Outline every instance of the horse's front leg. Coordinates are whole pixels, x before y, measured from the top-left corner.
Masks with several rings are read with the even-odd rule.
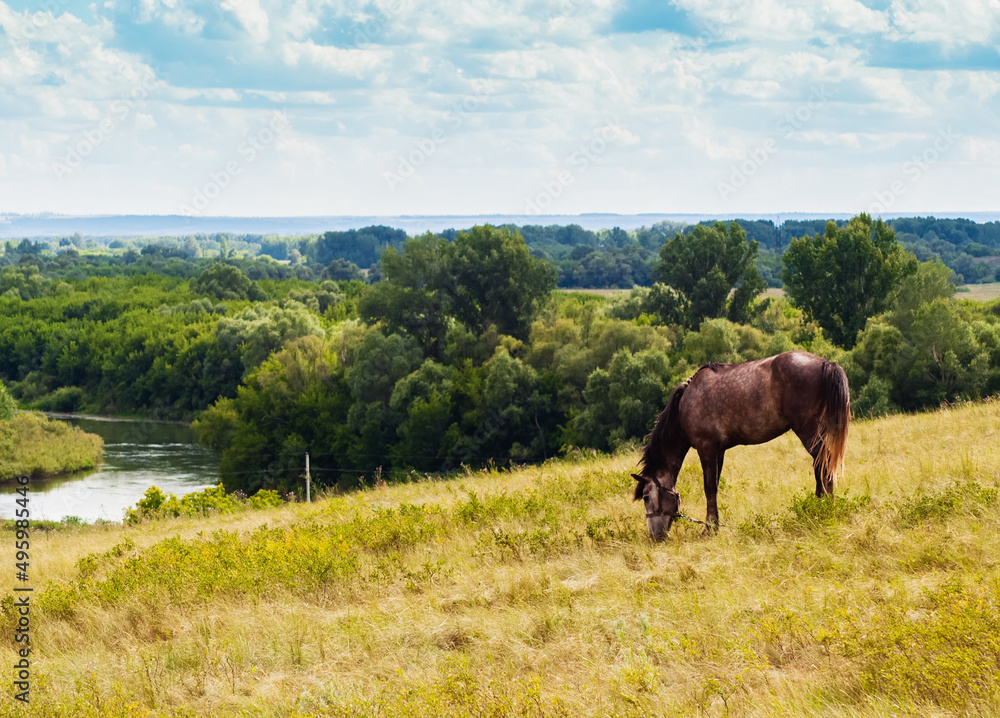
[[[718,531],[719,522],[717,500],[718,486],[724,459],[724,449],[707,448],[698,452],[703,470],[704,487],[706,498],[706,533],[714,533]]]

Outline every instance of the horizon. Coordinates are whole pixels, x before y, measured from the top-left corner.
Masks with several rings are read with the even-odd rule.
[[[25,215],[0,213],[0,239],[43,239],[68,236],[78,233],[84,237],[108,237],[131,238],[183,236],[221,233],[296,236],[382,225],[404,230],[410,235],[454,229],[461,230],[480,224],[511,225],[564,225],[575,224],[592,231],[617,227],[629,231],[663,221],[692,225],[706,221],[770,221],[778,227],[788,220],[846,220],[856,215],[848,213],[816,213],[785,212],[776,214],[738,213],[726,214],[672,214],[650,213],[634,214],[590,213],[574,215],[479,215],[457,214],[431,215],[313,216],[232,217],[220,216],[194,218],[182,215],[59,215],[48,213]],[[886,220],[919,216],[940,219],[965,219],[979,223],[1000,221],[1000,212],[969,212],[965,213],[894,214],[881,217]]]

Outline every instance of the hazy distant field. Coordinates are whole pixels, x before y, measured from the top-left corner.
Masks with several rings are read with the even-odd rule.
[[[1000,282],[993,282],[993,283],[966,285],[960,288],[960,291],[956,294],[956,298],[963,299],[971,299],[981,301],[992,301],[1000,296]]]
[[[963,285],[956,294],[956,298],[963,299],[971,299],[979,301],[992,301],[1000,296],[1000,282],[994,282],[985,284]],[[571,292],[580,292],[608,296],[612,296],[629,291],[624,289],[560,289],[560,291]],[[780,297],[785,295],[784,290],[780,288],[769,288],[764,292],[764,296],[773,297]]]
[[[631,501],[636,453],[609,458],[580,457],[511,472],[474,472],[457,479],[380,487],[313,503],[221,516],[156,521],[135,527],[86,527],[35,536],[32,545],[33,716],[159,715],[512,716],[947,716],[1000,714],[1000,559],[995,546],[1000,522],[1000,401],[852,425],[846,471],[835,501],[816,501],[809,457],[792,434],[760,447],[738,447],[727,454],[720,497],[722,532],[706,539],[698,526],[682,522],[664,544],[649,543],[640,507]],[[691,456],[680,477],[683,512],[703,517],[704,500],[696,457]],[[13,607],[4,603],[0,661],[13,666]],[[1,557],[12,567],[14,536],[6,534]],[[11,700],[4,700],[0,716],[27,715]]]

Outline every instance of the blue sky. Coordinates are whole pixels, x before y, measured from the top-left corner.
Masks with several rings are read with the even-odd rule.
[[[824,0],[813,2],[676,0],[522,0],[499,4],[480,0],[382,0],[373,2],[245,0],[12,0],[0,3],[0,212],[130,213],[262,216],[620,212],[707,213],[822,212],[923,213],[1000,210],[1000,0]]]

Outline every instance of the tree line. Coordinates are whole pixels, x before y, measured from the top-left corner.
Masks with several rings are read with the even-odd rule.
[[[78,236],[45,242],[6,242],[5,257],[40,258],[46,248],[61,257],[64,264],[80,263],[80,250],[87,252],[83,271],[108,273],[139,272],[151,267],[160,272],[197,274],[209,258],[238,263],[252,279],[254,272],[310,280],[378,280],[381,275],[381,254],[388,248],[399,250],[409,237],[404,231],[382,225],[300,237],[216,233],[174,238],[97,240]],[[713,227],[714,220],[692,225],[675,222],[660,222],[628,232],[618,227],[595,231],[576,225],[507,225],[522,235],[532,255],[554,265],[559,288],[626,288],[651,285],[660,247],[677,233],[694,234],[698,226]],[[887,220],[901,245],[922,261],[937,259],[953,270],[958,284],[1000,281],[1000,222],[978,223],[970,220],[916,217]],[[770,287],[783,287],[782,256],[796,238],[825,233],[827,220],[786,219],[778,225],[770,220],[735,220],[750,241],[758,242],[757,269]],[[454,240],[459,230],[451,229],[436,233],[441,239]],[[849,224],[845,219],[834,222],[839,229]]]
[[[756,359],[794,348],[805,348],[843,363],[850,376],[855,410],[861,416],[913,409],[1000,392],[1000,305],[954,300],[954,273],[940,261],[920,262],[902,246],[890,225],[863,215],[794,239],[780,259],[787,298],[761,298],[767,283],[759,270],[759,246],[738,223],[701,225],[660,238],[650,284],[612,297],[555,292],[559,270],[532,251],[521,233],[509,227],[478,227],[449,236],[429,233],[382,250],[378,281],[301,278],[295,266],[258,259],[181,259],[150,250],[127,264],[89,264],[86,254],[5,258],[0,277],[18,292],[0,291],[0,375],[23,406],[197,417],[196,426],[203,441],[221,452],[221,475],[228,490],[295,487],[308,450],[320,483],[348,485],[366,476],[450,471],[465,465],[537,461],[577,448],[607,450],[643,438],[672,387],[703,362]]]

